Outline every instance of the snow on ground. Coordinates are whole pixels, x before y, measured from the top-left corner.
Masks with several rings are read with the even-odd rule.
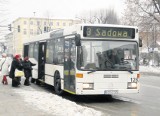
[[[24,100],[27,104],[33,108],[39,109],[41,112],[41,110],[47,113],[48,114],[59,116],[100,116],[103,114],[99,111],[97,111],[91,108],[86,107],[82,106],[79,105],[74,102],[64,99],[61,97],[51,93],[48,93],[44,91],[38,91],[33,88],[29,86],[30,87],[23,87],[18,89],[14,89],[14,91],[24,98]],[[160,73],[160,69],[159,67],[145,66],[140,66],[140,72],[145,72]]]
[[[148,66],[140,66],[140,72],[145,72],[150,73],[148,72],[156,73],[160,73],[160,67]]]
[[[93,109],[87,107],[81,106],[77,104],[76,103],[62,98],[62,97],[55,95],[51,93],[49,93],[42,91],[38,91],[33,88],[29,86],[30,87],[25,87],[17,89],[14,89],[14,91],[20,95],[28,105],[32,106],[32,107],[37,109],[37,108],[41,111],[43,111],[47,113],[48,114],[59,116],[100,116],[102,115],[100,111],[97,111]]]

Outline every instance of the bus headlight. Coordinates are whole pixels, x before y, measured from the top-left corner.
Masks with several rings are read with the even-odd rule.
[[[128,83],[128,87],[126,88],[131,89],[137,89],[137,83],[129,82]]]
[[[83,89],[93,89],[94,88],[94,84],[92,83],[83,83]]]

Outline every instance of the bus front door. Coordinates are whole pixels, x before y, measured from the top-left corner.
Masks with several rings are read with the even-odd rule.
[[[64,89],[70,92],[75,93],[75,68],[74,64],[75,64],[74,62],[75,60],[71,58],[76,58],[74,57],[75,53],[75,45],[74,41],[70,39],[71,40],[66,40],[65,43],[64,51],[65,51],[64,55],[65,59],[64,64]]]
[[[46,54],[45,56],[46,52],[46,42],[40,42],[39,45],[39,54],[38,67],[38,79],[43,80],[44,82],[45,70],[45,61],[46,57],[45,59]]]
[[[24,45],[24,49],[23,54],[24,52],[23,56],[25,57],[29,55],[28,53],[29,51],[29,45]]]

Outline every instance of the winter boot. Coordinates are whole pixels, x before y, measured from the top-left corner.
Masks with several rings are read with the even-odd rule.
[[[2,82],[4,85],[4,79],[3,77]]]
[[[29,80],[29,78],[26,78],[24,84],[24,85],[29,86],[30,85]]]
[[[7,85],[8,83],[6,75],[4,75],[3,78],[2,83]]]
[[[3,78],[4,80],[4,84],[8,85],[8,83],[6,75],[5,74]]]

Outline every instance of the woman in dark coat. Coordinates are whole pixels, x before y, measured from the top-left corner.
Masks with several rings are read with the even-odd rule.
[[[33,62],[30,62],[28,57],[25,57],[23,62],[24,74],[26,79],[25,80],[24,85],[29,86],[30,85],[29,78],[32,77],[32,66],[33,66],[37,65],[32,63]]]
[[[12,77],[12,87],[18,87],[16,86],[20,85],[20,83],[21,77],[15,77],[15,71],[16,69],[21,70],[23,69],[22,62],[20,60],[20,55],[15,55],[15,57],[14,57],[12,62],[11,65],[9,76],[11,79]]]

